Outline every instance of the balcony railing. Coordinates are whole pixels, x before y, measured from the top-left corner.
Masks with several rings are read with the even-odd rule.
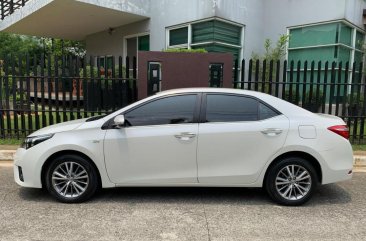
[[[0,0],[0,17],[2,21],[5,17],[6,17],[12,14],[18,9],[24,6],[26,2],[30,1],[28,0]]]

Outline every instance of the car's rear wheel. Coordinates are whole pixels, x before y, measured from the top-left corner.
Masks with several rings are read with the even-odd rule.
[[[298,157],[290,157],[282,160],[276,163],[269,169],[265,182],[265,187],[270,197],[279,204],[286,205],[294,206],[303,204],[308,201],[311,197],[318,183],[317,175],[315,170],[313,166],[306,160],[302,158]]]
[[[56,158],[49,166],[46,172],[46,187],[50,194],[55,197],[58,201],[69,203],[82,202],[88,200],[96,191],[98,187],[98,177],[95,168],[87,160],[80,156],[74,155],[63,155]]]

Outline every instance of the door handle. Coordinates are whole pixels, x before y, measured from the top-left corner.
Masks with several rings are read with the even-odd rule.
[[[174,135],[177,139],[184,140],[186,141],[191,139],[195,137],[196,135],[196,134],[189,132],[182,132],[182,133]]]
[[[266,135],[269,136],[276,136],[282,133],[283,130],[278,128],[268,128],[261,131],[261,132]]]

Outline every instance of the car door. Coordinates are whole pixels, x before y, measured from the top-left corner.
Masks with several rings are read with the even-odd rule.
[[[111,128],[107,130],[104,142],[104,151],[106,167],[111,181],[120,184],[129,184],[160,185],[197,183],[197,172],[196,151],[197,145],[199,101],[200,99],[198,94],[186,94],[170,96],[160,97],[129,110],[124,113],[125,120],[127,126],[120,129],[115,129]]]
[[[266,104],[253,97],[240,95],[235,95],[215,94],[208,94],[203,97],[203,105],[206,111],[202,113],[199,129],[198,150],[197,149],[198,175],[199,183],[206,184],[233,185],[231,184],[248,184],[252,183],[256,180],[265,164],[283,145],[285,141],[289,125],[289,120],[283,115]]]

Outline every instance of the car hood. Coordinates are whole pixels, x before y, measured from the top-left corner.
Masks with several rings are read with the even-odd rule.
[[[70,131],[75,129],[82,125],[88,119],[87,118],[81,119],[65,122],[49,126],[46,127],[38,130],[30,135],[31,136],[36,136],[53,133],[57,133],[61,132]]]

